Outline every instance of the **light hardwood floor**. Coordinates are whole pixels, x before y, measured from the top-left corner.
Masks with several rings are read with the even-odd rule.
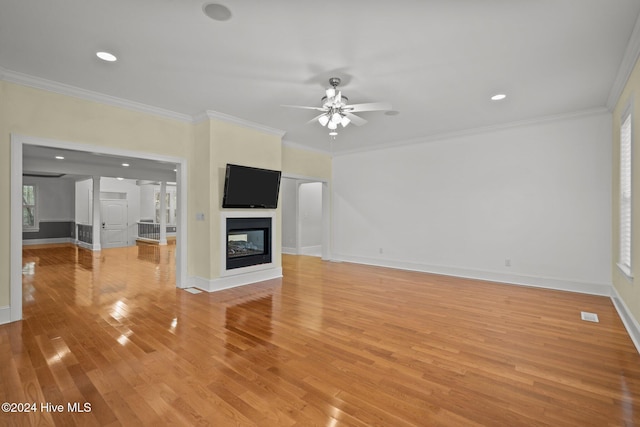
[[[36,413],[0,413],[0,425],[138,425],[285,426],[640,426],[640,358],[608,298],[325,261],[309,257],[283,256],[284,278],[214,293],[191,294],[173,287],[175,246],[145,246],[104,250],[98,254],[68,246],[24,249],[24,321],[0,326],[0,402],[37,403]],[[582,322],[579,311],[597,312],[601,323]],[[90,412],[70,413],[68,403],[90,404]],[[63,404],[63,413],[44,412],[42,403]]]

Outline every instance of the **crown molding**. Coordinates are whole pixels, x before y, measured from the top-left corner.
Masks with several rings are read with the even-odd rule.
[[[640,56],[640,14],[637,19],[628,43],[615,80],[610,92],[606,105],[608,109],[612,111],[617,103],[632,72]]]
[[[206,110],[201,113],[193,117],[192,122],[197,123],[207,120],[214,119],[251,129],[277,136],[281,139],[287,131],[274,128],[264,125],[230,115],[211,110]]]
[[[64,95],[118,107],[130,110],[190,123],[197,123],[210,119],[215,119],[231,123],[277,136],[282,138],[286,132],[282,130],[273,128],[212,110],[207,110],[195,116],[180,113],[96,92],[57,82],[5,69],[0,66],[0,80],[44,90]]]
[[[373,146],[335,152],[333,157],[371,151],[415,145],[425,143],[435,142],[488,133],[528,126],[548,123],[556,121],[567,120],[611,113],[609,109],[604,107],[590,109],[577,111],[569,113],[545,116],[529,119],[483,127],[474,128],[458,131],[441,133],[400,141],[389,143],[385,143]]]
[[[85,100],[92,101],[112,106],[123,108],[134,111],[185,122],[193,123],[193,117],[188,115],[116,97],[92,91],[61,83],[1,68],[0,69],[0,80],[44,90]]]

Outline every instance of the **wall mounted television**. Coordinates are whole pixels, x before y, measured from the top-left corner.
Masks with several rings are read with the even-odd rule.
[[[225,177],[224,194],[222,204],[222,208],[252,208],[273,209],[277,208],[281,175],[281,171],[272,170],[231,164],[227,164]]]

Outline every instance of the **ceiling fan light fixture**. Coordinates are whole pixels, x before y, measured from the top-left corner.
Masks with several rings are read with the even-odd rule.
[[[337,89],[341,81],[339,77],[332,77],[329,81],[330,87],[325,90],[325,96],[321,97],[322,107],[317,107],[293,105],[282,105],[286,107],[300,108],[308,110],[315,110],[321,113],[309,121],[309,123],[317,121],[324,127],[329,128],[329,136],[335,139],[338,126],[347,127],[351,122],[356,126],[361,126],[367,123],[366,120],[354,113],[373,111],[388,111],[392,109],[390,103],[380,102],[374,102],[355,104],[349,104],[349,99],[343,95],[341,91]]]
[[[329,116],[327,115],[323,115],[318,118],[319,123],[323,126],[326,126],[329,122]]]

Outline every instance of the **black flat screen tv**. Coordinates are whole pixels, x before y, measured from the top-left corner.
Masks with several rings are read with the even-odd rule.
[[[277,209],[280,182],[281,176],[281,171],[271,170],[231,164],[227,164],[225,178],[224,194],[222,204],[222,208],[252,208],[273,209]]]

